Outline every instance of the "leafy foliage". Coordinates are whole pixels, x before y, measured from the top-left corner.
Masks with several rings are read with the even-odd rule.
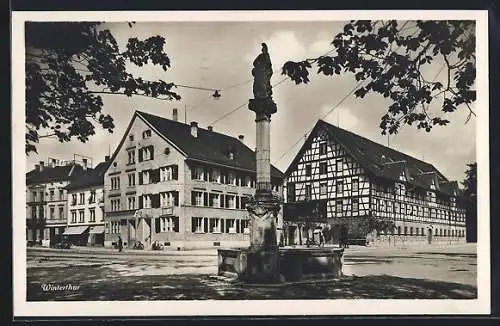
[[[465,171],[466,177],[464,181],[462,181],[462,183],[464,187],[464,195],[470,198],[475,198],[477,195],[477,163],[469,163],[471,164],[467,164],[467,170]]]
[[[359,20],[346,24],[342,32],[335,36],[332,42],[335,54],[322,56],[297,62],[287,61],[282,68],[282,74],[288,76],[297,84],[309,82],[309,71],[314,63],[319,68],[316,73],[331,76],[350,71],[358,83],[355,97],[362,98],[369,93],[377,93],[391,101],[386,114],[382,115],[380,126],[382,133],[397,133],[402,124],[415,125],[419,129],[424,128],[428,133],[434,125],[444,126],[450,121],[443,118],[444,114],[456,111],[461,105],[465,105],[469,111],[467,122],[474,113],[470,105],[476,98],[476,93],[473,87],[476,77],[475,54],[475,21],[407,21],[403,23],[395,20],[381,21]],[[440,100],[441,116],[431,116],[428,105]],[[424,77],[424,72],[431,67],[437,67],[441,60],[441,68],[434,78]],[[434,80],[445,67],[446,79],[445,84]]]
[[[361,219],[359,223],[359,227],[361,231],[365,234],[371,233],[371,232],[375,231],[378,233],[382,232],[386,233],[390,233],[395,230],[396,226],[393,220],[385,218],[381,218],[374,216],[368,216],[368,217]]]
[[[150,81],[135,76],[127,71],[127,65],[135,65],[141,67],[148,64],[159,66],[165,71],[170,67],[170,59],[164,51],[165,39],[160,36],[153,36],[143,40],[129,38],[124,50],[120,48],[112,33],[97,22],[27,22],[25,26],[26,56],[26,154],[37,151],[36,145],[41,137],[55,137],[61,142],[68,142],[74,137],[85,143],[95,132],[95,124],[112,133],[114,126],[113,118],[103,112],[102,94],[118,94],[127,96],[140,95],[167,100],[180,99],[179,95],[172,91],[173,83],[168,83],[162,80]]]

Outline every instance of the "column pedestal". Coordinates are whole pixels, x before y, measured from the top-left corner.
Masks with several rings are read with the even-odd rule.
[[[247,253],[247,273],[246,278],[247,282],[256,283],[280,283],[280,256],[276,236],[276,220],[280,207],[279,202],[269,201],[255,201],[247,203],[247,210],[249,211],[251,220],[250,246]]]

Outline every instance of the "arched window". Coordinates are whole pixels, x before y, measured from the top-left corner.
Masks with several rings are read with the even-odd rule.
[[[400,235],[401,235],[401,226],[398,226],[397,229],[397,234]]]

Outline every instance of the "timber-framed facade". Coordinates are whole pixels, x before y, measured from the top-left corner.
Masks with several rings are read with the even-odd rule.
[[[321,229],[324,234],[329,233],[331,237],[326,236],[326,241],[334,243],[339,241],[341,227],[347,228],[347,242],[354,244],[385,244],[392,245],[416,243],[446,243],[465,242],[465,210],[456,181],[450,181],[432,165],[395,150],[319,120],[301,149],[286,171],[286,200],[284,216],[285,245],[297,245],[314,242],[314,230]],[[385,232],[367,232],[366,222],[373,219],[392,221],[396,228]],[[306,205],[317,209],[306,209]]]

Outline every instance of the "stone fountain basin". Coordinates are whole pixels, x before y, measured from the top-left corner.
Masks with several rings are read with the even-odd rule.
[[[279,248],[279,266],[281,282],[294,282],[308,280],[315,280],[339,278],[342,276],[343,258],[344,249],[340,248],[321,248],[313,247],[307,248]],[[245,281],[248,275],[249,263],[248,257],[249,249],[244,248],[242,249],[218,249],[218,275],[226,275],[238,278],[240,280]]]

